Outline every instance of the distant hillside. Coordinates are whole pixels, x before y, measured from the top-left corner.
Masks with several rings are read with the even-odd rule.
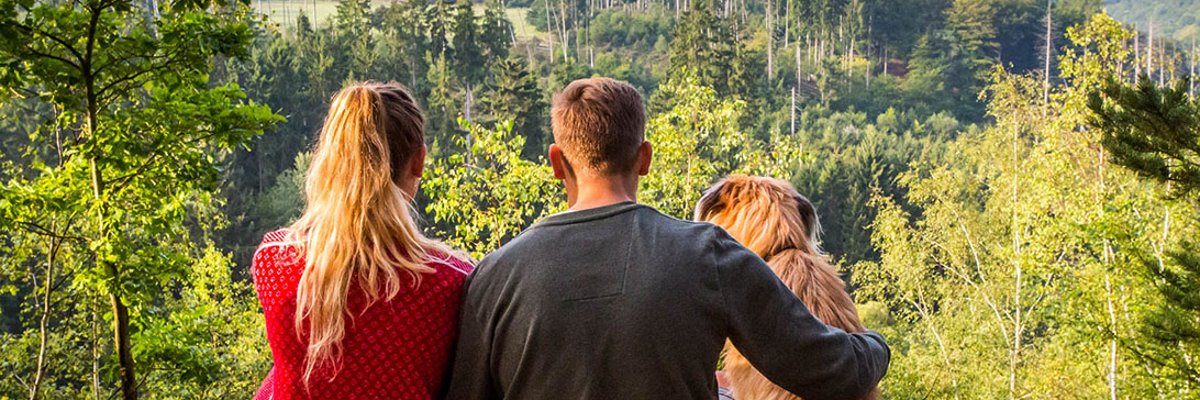
[[[1121,21],[1128,23],[1136,24],[1139,31],[1147,32],[1152,24],[1157,37],[1160,33],[1181,41],[1190,41],[1200,39],[1200,0],[1105,0],[1105,6],[1109,14]]]

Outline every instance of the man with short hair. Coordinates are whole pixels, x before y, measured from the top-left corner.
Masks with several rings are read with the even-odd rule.
[[[458,340],[448,399],[717,399],[715,368],[727,338],[764,375],[778,385],[807,399],[857,399],[872,390],[884,375],[891,355],[882,337],[874,332],[850,334],[819,322],[761,259],[714,225],[677,220],[636,202],[638,180],[650,172],[652,146],[644,140],[645,112],[638,92],[626,83],[602,77],[574,81],[553,99],[552,127],[556,143],[548,149],[555,176],[565,183],[570,210],[541,220],[482,261],[469,278],[462,306]]]

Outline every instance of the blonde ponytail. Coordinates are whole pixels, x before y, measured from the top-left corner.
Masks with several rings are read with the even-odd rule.
[[[433,272],[428,265],[433,253],[450,254],[450,250],[440,242],[425,237],[416,223],[410,199],[398,184],[407,164],[424,149],[424,119],[413,97],[399,84],[360,83],[349,86],[334,96],[307,173],[305,184],[306,209],[290,229],[306,261],[298,287],[295,321],[298,334],[307,331],[306,383],[317,370],[332,366],[331,380],[337,373],[348,310],[347,302],[349,289],[356,284],[365,295],[368,305],[382,298],[393,299],[407,282],[417,287],[423,273]]]

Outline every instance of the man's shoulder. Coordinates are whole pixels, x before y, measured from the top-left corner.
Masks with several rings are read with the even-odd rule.
[[[519,254],[525,252],[536,251],[531,248],[528,237],[532,229],[529,229],[519,234],[507,243],[483,257],[474,267],[473,271],[469,274],[469,279],[473,281],[477,281],[481,279],[486,279],[497,272],[498,265],[511,265],[514,263],[506,262],[501,262],[509,260],[507,254]]]
[[[731,245],[737,246],[736,242],[719,226],[706,222],[701,222],[679,219],[647,206],[630,213],[641,221],[632,224],[645,233],[655,236],[654,242],[680,253],[688,252],[700,253],[723,249]],[[498,274],[508,275],[510,270],[530,261],[544,258],[551,254],[569,251],[574,247],[564,238],[562,225],[547,225],[535,224],[483,258],[476,266],[473,278]],[[645,235],[635,235],[644,239]]]
[[[721,227],[708,222],[687,220],[674,217],[651,207],[646,207],[641,211],[651,219],[657,231],[660,235],[673,237],[679,241],[676,246],[682,245],[686,248],[696,248],[702,250],[706,250],[725,245],[731,242],[736,243]]]

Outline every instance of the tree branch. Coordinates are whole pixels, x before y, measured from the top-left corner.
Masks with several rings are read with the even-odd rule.
[[[142,70],[132,74],[122,77],[111,82],[100,88],[97,92],[99,98],[106,101],[110,98],[105,94],[112,88],[119,84],[136,79],[146,74],[164,69],[170,64],[165,63],[154,67]]]
[[[77,236],[70,235],[54,232],[36,223],[25,221],[16,221],[17,224],[27,227],[31,232],[56,239],[63,240],[84,241],[84,238]]]
[[[111,193],[118,193],[129,185],[132,179],[144,173],[158,158],[161,153],[162,146],[160,145],[154,148],[145,162],[140,165],[131,173],[114,178],[110,180],[112,190]],[[194,137],[181,143],[185,146],[190,146],[217,135],[219,132],[210,132],[206,134]]]
[[[63,63],[76,69],[80,69],[79,65],[67,59],[62,57],[40,52],[30,49],[25,50],[30,54],[38,57],[52,59]]]
[[[78,62],[82,62],[83,59],[80,53],[71,45],[63,39],[48,32],[23,24],[16,24],[16,28],[28,31],[31,34],[36,34],[45,37],[50,40],[59,44],[76,58],[77,62],[70,62],[65,60],[62,60],[78,69],[80,68]]]

